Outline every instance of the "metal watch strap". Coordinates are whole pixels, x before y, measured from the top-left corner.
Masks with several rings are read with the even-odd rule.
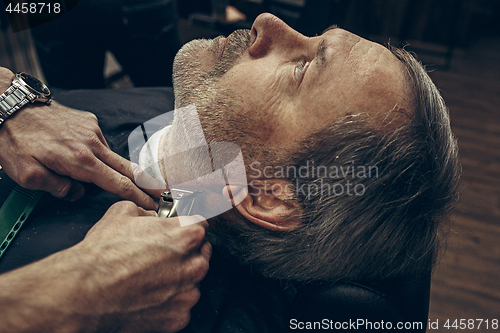
[[[33,96],[32,99],[37,97],[29,93],[16,86],[12,85],[2,94],[0,96],[0,125],[10,116],[25,105],[30,102],[29,97]]]
[[[21,228],[23,224],[27,219],[43,195],[43,192],[39,191],[28,190],[18,186],[16,186],[4,203],[0,209],[0,258],[1,258],[14,238]]]

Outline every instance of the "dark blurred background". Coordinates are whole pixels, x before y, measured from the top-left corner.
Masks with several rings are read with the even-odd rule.
[[[468,48],[475,40],[488,36],[500,36],[500,1],[496,0],[326,0],[234,0],[229,3],[246,15],[246,20],[233,24],[223,24],[210,20],[212,9],[211,3],[205,0],[178,1],[179,16],[184,29],[181,29],[181,37],[183,42],[199,37],[210,37],[231,32],[236,27],[248,28],[256,17],[263,12],[273,13],[301,33],[308,36],[315,36],[331,25],[336,24],[343,28],[366,38],[384,43],[390,42],[398,46],[409,44],[408,49],[416,51],[425,63],[434,67],[449,68],[455,48]],[[193,27],[205,27],[204,31]]]
[[[49,84],[64,88],[98,88],[120,86],[146,86],[169,85],[171,63],[176,52],[181,45],[195,38],[206,38],[229,34],[237,28],[250,28],[254,19],[262,12],[272,12],[298,31],[309,36],[319,35],[326,28],[333,24],[369,39],[398,46],[406,46],[408,50],[415,51],[423,62],[431,69],[449,69],[455,53],[460,49],[468,49],[478,40],[500,36],[500,1],[493,0],[183,0],[66,0],[67,5],[65,14],[47,23],[13,34],[5,11],[0,12],[0,25],[3,31],[4,51],[0,60],[2,65],[18,70],[26,68],[33,73],[38,65],[32,63],[33,55],[23,54],[24,59],[19,58],[33,40],[42,69]],[[25,22],[17,15],[13,23],[13,29],[40,23],[41,14],[28,16]],[[107,71],[103,80],[101,73],[110,60],[112,69]],[[155,69],[167,75],[149,75]],[[123,79],[130,82],[118,82]]]
[[[195,38],[209,38],[230,33],[238,28],[250,28],[254,19],[262,12],[271,12],[305,35],[314,36],[333,24],[371,40],[406,47],[424,63],[444,97],[450,110],[453,129],[458,138],[463,169],[462,193],[460,202],[453,214],[446,254],[442,257],[433,277],[429,319],[443,323],[448,319],[500,319],[500,40],[500,0],[215,0],[111,0],[107,1],[81,0],[76,6],[62,17],[36,28],[13,33],[4,12],[0,16],[2,32],[0,36],[0,65],[16,71],[26,71],[48,81],[49,85],[66,85],[70,88],[104,87],[115,88],[138,86],[168,85],[170,81],[169,72],[173,55],[182,44]],[[466,329],[459,332],[488,332],[484,326],[479,330]],[[90,84],[84,85],[88,73]]]

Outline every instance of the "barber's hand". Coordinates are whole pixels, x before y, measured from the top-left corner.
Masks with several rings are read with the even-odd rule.
[[[75,201],[85,195],[84,187],[77,181],[90,182],[125,199],[130,200],[147,209],[154,209],[154,200],[138,188],[131,179],[134,179],[132,163],[111,151],[98,125],[97,118],[92,113],[74,110],[52,101],[51,106],[36,104],[23,107],[21,111],[17,112],[0,126],[0,164],[11,179],[25,188],[46,191],[59,198]],[[14,75],[8,70],[0,68],[0,91],[3,92],[9,87]]]
[[[111,207],[100,221],[89,231],[84,240],[72,247],[20,268],[0,275],[0,311],[2,315],[0,322],[0,332],[175,332],[188,325],[191,309],[200,297],[198,285],[208,271],[208,264],[211,254],[211,245],[203,239],[208,225],[206,221],[181,228],[177,218],[157,218],[154,212],[144,210],[131,202],[119,202]]]
[[[186,227],[181,227],[177,218],[166,219],[154,217],[154,213],[146,211],[129,202],[121,202],[112,206],[104,216],[88,233],[84,240],[71,250],[89,254],[88,261],[81,264],[88,264],[90,276],[94,284],[91,289],[95,294],[82,295],[82,305],[91,304],[94,311],[102,318],[109,316],[100,329],[107,329],[119,322],[121,327],[120,332],[149,332],[153,331],[174,332],[186,326],[190,318],[190,309],[198,300],[200,295],[197,285],[206,274],[212,246],[204,240],[205,229],[208,225],[207,221]],[[81,309],[86,312],[92,309]]]

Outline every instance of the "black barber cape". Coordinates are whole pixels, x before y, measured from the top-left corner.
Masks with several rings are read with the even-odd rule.
[[[278,281],[267,279],[254,275],[247,269],[240,266],[232,259],[214,247],[208,274],[201,284],[201,299],[192,310],[192,318],[190,324],[181,332],[243,332],[276,333],[285,331],[289,323],[290,295],[294,293]],[[111,205],[122,199],[93,185],[86,185],[86,196],[77,202],[72,203],[57,199],[49,194],[45,194],[3,257],[0,261],[0,273],[20,267],[72,246],[82,240],[87,232],[104,214]],[[128,134],[144,122],[173,109],[173,93],[171,88],[137,88],[119,90],[97,90],[55,91],[55,101],[73,108],[92,112],[98,117],[100,126],[111,149],[128,159]],[[0,169],[0,203],[2,205],[16,184]]]

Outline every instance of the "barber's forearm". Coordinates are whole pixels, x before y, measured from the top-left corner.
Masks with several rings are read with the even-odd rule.
[[[0,332],[62,332],[85,331],[85,326],[92,326],[92,321],[85,318],[72,309],[71,299],[77,302],[79,284],[84,278],[82,270],[71,269],[74,265],[64,266],[70,263],[74,263],[77,259],[72,251],[63,251],[37,262],[7,273],[0,275],[0,311],[2,318],[0,322]],[[13,72],[6,68],[0,67],[0,93],[4,92],[10,85],[14,77]]]
[[[84,290],[88,285],[87,273],[80,267],[85,266],[77,254],[70,249],[55,254],[40,261],[7,273],[0,275],[0,311],[2,318],[0,322],[0,332],[95,332],[98,321],[92,313],[85,313],[76,307],[82,306],[81,294],[86,295]],[[92,309],[91,304],[86,304],[88,309]]]

